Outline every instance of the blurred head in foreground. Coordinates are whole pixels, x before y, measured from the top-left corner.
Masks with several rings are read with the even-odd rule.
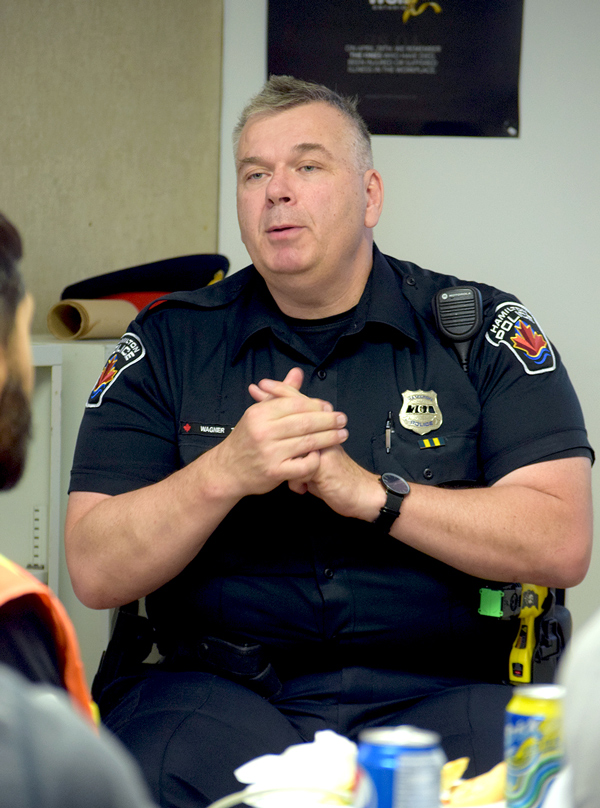
[[[26,291],[18,266],[22,253],[21,239],[15,227],[0,212],[0,489],[12,488],[21,477],[24,467],[31,420],[30,399],[34,381],[31,350],[30,331],[33,312],[33,300]]]

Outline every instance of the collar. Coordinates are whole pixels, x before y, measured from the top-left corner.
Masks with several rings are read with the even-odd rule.
[[[357,332],[363,328],[366,323],[378,323],[387,325],[395,329],[414,342],[418,341],[418,334],[415,322],[415,310],[404,293],[404,287],[410,277],[408,272],[404,272],[399,262],[391,263],[387,256],[383,255],[374,244],[373,255],[373,267],[362,296],[357,307],[355,322]]]
[[[373,253],[373,266],[352,321],[345,334],[359,333],[367,323],[381,323],[395,329],[414,342],[418,341],[414,309],[402,291],[408,277],[396,263],[392,264],[374,244]],[[278,337],[301,353],[306,353],[304,345],[281,318],[281,313],[261,276],[251,267],[253,271],[249,276],[249,281],[243,293],[244,301],[238,312],[239,316],[234,345],[234,358],[237,359],[248,341],[255,337],[258,333],[269,329]],[[390,292],[397,288],[397,295]]]

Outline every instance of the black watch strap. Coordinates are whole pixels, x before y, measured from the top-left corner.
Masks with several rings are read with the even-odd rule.
[[[387,472],[381,476],[380,481],[385,489],[387,496],[385,505],[381,508],[379,513],[373,524],[379,529],[389,533],[393,524],[400,514],[400,508],[405,497],[410,491],[410,487],[406,481],[398,475]]]

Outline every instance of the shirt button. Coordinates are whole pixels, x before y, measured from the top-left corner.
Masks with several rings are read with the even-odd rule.
[[[334,572],[331,568],[327,568],[324,570],[324,574],[326,578],[331,579],[334,577]]]
[[[327,371],[325,370],[319,370],[318,372],[317,370],[317,375],[320,380],[325,380],[327,376]]]
[[[434,473],[430,468],[426,468],[423,472],[423,477],[428,480],[432,479],[434,475]]]

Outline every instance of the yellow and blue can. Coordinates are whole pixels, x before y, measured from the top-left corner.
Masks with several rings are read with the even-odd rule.
[[[532,685],[518,687],[506,710],[505,733],[505,758],[507,766],[506,795],[506,808],[536,808],[542,804],[549,788],[559,771],[563,761],[562,708],[565,689],[557,685]]]

